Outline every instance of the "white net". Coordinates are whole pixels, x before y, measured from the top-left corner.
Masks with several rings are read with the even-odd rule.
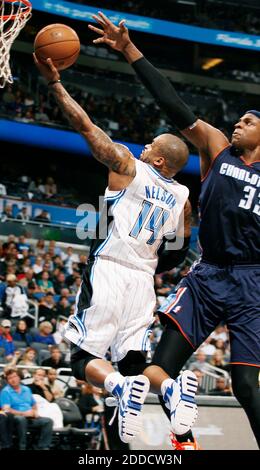
[[[4,87],[6,83],[13,83],[13,80],[9,62],[10,58],[10,50],[14,41],[31,16],[31,3],[27,0],[0,0],[0,88]]]

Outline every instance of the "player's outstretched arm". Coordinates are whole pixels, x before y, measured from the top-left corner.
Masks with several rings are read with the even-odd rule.
[[[179,128],[182,133],[191,143],[197,147],[202,158],[201,162],[202,176],[206,173],[212,161],[215,157],[229,142],[222,132],[202,120],[198,119],[187,105],[182,100],[178,95],[169,80],[160,73],[143,55],[136,47],[130,39],[128,30],[123,19],[116,27],[102,12],[98,12],[98,15],[93,15],[93,17],[100,27],[89,25],[90,29],[101,36],[93,41],[96,44],[104,43],[116,50],[121,52],[132,66],[143,83],[167,114],[173,123]]]
[[[34,60],[36,65],[41,73],[48,82],[58,104],[64,115],[75,130],[82,134],[87,141],[91,149],[93,156],[99,161],[107,166],[110,170],[122,175],[135,177],[135,160],[132,154],[127,147],[113,142],[105,132],[93,123],[87,114],[77,102],[73,99],[60,82],[60,76],[58,70],[49,58],[46,64],[40,63],[34,54]]]

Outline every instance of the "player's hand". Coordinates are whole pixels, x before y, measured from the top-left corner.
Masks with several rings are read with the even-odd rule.
[[[121,52],[123,52],[126,47],[131,43],[127,27],[125,25],[125,20],[121,20],[118,26],[114,25],[103,13],[99,11],[97,15],[93,15],[93,17],[97,23],[102,27],[98,28],[92,25],[88,25],[89,29],[97,33],[100,37],[94,40],[93,39],[93,43],[98,44],[104,43],[110,46],[111,48]]]
[[[43,76],[48,82],[53,81],[60,80],[60,75],[57,69],[50,58],[48,58],[46,62],[40,62],[37,58],[36,54],[34,52],[33,56],[35,64],[40,72]]]

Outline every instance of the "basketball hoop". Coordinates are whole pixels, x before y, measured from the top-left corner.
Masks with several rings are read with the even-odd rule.
[[[9,63],[10,57],[10,50],[14,41],[31,16],[32,7],[30,1],[26,0],[0,0],[0,88],[4,87],[6,83],[13,83],[13,80]]]

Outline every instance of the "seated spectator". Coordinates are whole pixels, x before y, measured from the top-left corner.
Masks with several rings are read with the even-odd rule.
[[[79,269],[80,274],[81,276],[86,267],[87,261],[87,255],[82,255],[82,253],[79,257],[78,269]]]
[[[207,358],[205,353],[199,349],[195,353],[195,362],[193,362],[190,364],[189,369],[193,371],[194,369],[203,370],[204,368],[207,364]]]
[[[47,198],[50,198],[57,194],[57,187],[55,183],[53,178],[51,177],[47,177],[45,187],[45,194]]]
[[[11,328],[11,324],[10,320],[6,319],[5,319],[1,321],[0,334],[0,348],[4,348],[5,354],[5,361],[9,362],[13,359],[15,351],[14,342],[13,344],[13,339],[10,333]]]
[[[5,374],[8,385],[5,386],[0,393],[0,404],[3,411],[14,416],[14,424],[17,429],[18,439],[18,446],[19,450],[25,450],[27,443],[27,430],[39,430],[40,434],[37,440],[37,449],[43,450],[49,449],[52,438],[53,421],[48,418],[38,418],[36,403],[32,395],[30,388],[21,384],[21,378],[18,370],[10,367]]]
[[[28,287],[34,285],[35,291],[36,292],[38,291],[38,287],[36,283],[35,274],[32,268],[31,267],[30,267],[23,268],[24,272],[23,277],[22,275],[20,276],[19,285],[24,288],[27,289],[27,295],[28,293]]]
[[[69,302],[67,297],[63,296],[58,303],[57,308],[57,316],[62,316],[68,318],[70,315],[70,310],[71,306]]]
[[[65,362],[62,358],[62,354],[58,346],[52,346],[51,349],[51,357],[47,359],[46,359],[42,362],[42,366],[45,367],[50,367],[56,369],[69,367],[69,364]]]
[[[41,275],[41,278],[37,281],[38,285],[41,292],[48,293],[46,292],[50,293],[55,294],[53,284],[51,280],[50,282],[49,276],[50,278],[48,271],[46,271],[44,270]]]
[[[39,239],[36,244],[35,250],[35,254],[38,256],[41,256],[45,254],[46,250],[45,249],[45,240],[43,239]]]
[[[26,281],[22,283],[21,281],[22,281],[25,279],[27,271],[31,270],[31,261],[28,255],[28,252],[25,248],[22,252],[23,261],[21,260],[22,265],[21,263],[19,270],[19,274],[17,274],[17,278],[21,287],[27,287],[27,285]]]
[[[6,219],[14,219],[13,213],[13,209],[11,205],[6,205],[1,215],[1,219],[3,223]]]
[[[37,177],[35,181],[32,180],[29,185],[28,187],[28,191],[35,194],[36,195],[44,195],[45,193],[45,188],[43,184],[42,179],[41,177]]]
[[[194,373],[198,381],[198,387],[197,392],[199,395],[207,393],[204,387],[202,385],[202,380],[204,376],[204,373],[199,369],[193,369],[193,373]]]
[[[46,383],[49,387],[54,397],[54,399],[60,398],[64,396],[64,392],[59,384],[58,385],[57,378],[57,373],[56,369],[52,368],[47,370],[47,379]]]
[[[228,396],[232,396],[232,392],[230,386],[224,377],[220,377],[216,379],[216,387],[212,389],[208,392],[208,395],[213,395]]]
[[[59,270],[63,272],[65,270],[63,261],[62,260],[60,256],[58,255],[54,255],[53,262],[53,268],[54,270],[58,268]]]
[[[218,350],[222,351],[223,355],[225,355],[226,350],[226,346],[225,342],[221,339],[218,339],[214,342],[216,350]]]
[[[18,341],[24,342],[25,345],[28,346],[33,342],[33,336],[29,333],[27,324],[26,324],[25,320],[19,320],[16,326],[16,329],[13,335],[13,340]]]
[[[57,277],[54,281],[54,287],[56,294],[61,294],[61,290],[68,287],[65,277],[65,274],[63,272],[59,272],[58,276]]]
[[[35,369],[30,369],[30,366],[38,366],[36,358],[37,355],[36,350],[30,347],[26,349],[26,350],[18,362],[18,365],[22,365],[27,366],[25,369],[21,369],[24,377],[28,376],[27,377],[32,375]]]
[[[27,207],[23,207],[18,213],[16,217],[18,219],[24,221],[28,221],[30,220],[30,216],[29,216]]]
[[[66,253],[63,260],[64,262],[65,267],[68,273],[68,274],[72,274],[73,270],[73,263],[78,263],[79,261],[79,257],[75,252],[74,254],[73,249],[70,245],[66,250]]]
[[[39,334],[36,334],[34,337],[34,341],[50,345],[54,345],[55,343],[55,341],[53,335],[52,336],[53,327],[51,323],[47,321],[43,321],[39,326]]]
[[[21,252],[25,249],[29,251],[31,247],[30,248],[30,244],[26,241],[26,239],[24,235],[20,235],[22,236],[19,236],[19,240],[17,244],[17,248],[19,252]]]
[[[83,423],[85,423],[86,419],[86,415],[96,413],[100,413],[104,410],[103,409],[98,403],[95,399],[93,393],[93,387],[91,384],[87,383],[82,383],[80,388],[81,392],[80,396],[77,402],[77,404],[80,410],[82,417]]]
[[[33,374],[33,382],[29,386],[33,394],[36,394],[41,396],[47,400],[47,401],[51,402],[54,400],[54,396],[49,386],[45,383],[46,375],[46,371],[43,369],[36,369]]]
[[[220,350],[216,350],[209,362],[213,366],[223,370],[229,371],[230,369],[230,367],[224,360],[223,352]]]
[[[63,337],[65,329],[65,325],[67,324],[67,318],[58,318],[58,320],[56,326],[56,330],[54,334],[53,334],[55,341],[55,342],[58,346],[63,341]],[[64,343],[67,344],[68,346],[68,343]],[[70,312],[71,314],[71,311]]]
[[[58,314],[55,301],[54,300],[53,293],[51,292],[47,292],[47,295],[43,297],[40,299],[39,310],[39,322],[47,321],[52,323],[53,324],[57,323],[56,322],[56,318]]]
[[[54,267],[53,260],[52,262],[52,257],[49,252],[47,253],[46,253],[44,258],[45,260],[45,264],[49,264],[50,266],[50,271],[53,271]]]
[[[50,223],[50,217],[47,211],[46,210],[42,210],[38,215],[33,218],[33,221],[45,223]]]
[[[35,262],[32,267],[33,270],[36,275],[42,272],[43,270],[43,260],[42,256],[38,255],[35,260]]]
[[[76,295],[79,289],[80,289],[81,284],[82,280],[81,282],[81,277],[77,277],[72,285],[70,285],[69,290],[70,288],[70,292],[72,295]]]
[[[13,444],[13,416],[1,410],[0,411],[0,450],[9,450],[12,448]]]
[[[200,347],[200,351],[201,351],[207,355],[207,356],[211,356],[215,353],[216,349],[214,345],[211,341],[211,337],[208,337]]]
[[[53,334],[56,344],[59,345],[59,348],[62,353],[64,357],[65,362],[69,362],[70,358],[70,347],[67,341],[65,341],[63,336],[66,323],[67,323],[67,318],[59,318],[57,323],[56,326],[56,330],[54,334]],[[71,307],[70,314],[74,314],[74,307]]]
[[[60,293],[61,297],[65,297],[67,298],[71,296],[69,289],[64,287],[64,288],[61,289]]]
[[[7,284],[7,285],[5,289],[2,301],[2,304],[4,312],[4,316],[9,317],[11,317],[14,300],[15,297],[19,295],[23,294],[23,289],[18,285],[17,284],[17,279],[16,275],[12,274],[8,274],[6,278]]]
[[[82,280],[81,279],[80,271],[79,271],[78,267],[73,267],[72,274],[66,277],[66,283],[67,287],[71,288],[71,287],[77,280],[78,279]]]
[[[35,294],[39,292],[38,287],[35,280],[31,280],[33,281],[29,281],[27,287],[27,291],[28,299],[36,300],[35,299]]]
[[[226,329],[226,326],[221,325],[217,325],[219,326],[212,332],[210,336],[213,341],[212,342],[214,345],[214,341],[218,340],[219,339],[223,340],[225,344],[227,342],[229,338],[228,337],[228,333]]]
[[[54,250],[55,257],[56,256],[61,256],[63,253],[61,248],[57,246],[56,245],[56,241],[54,240],[50,240],[48,247],[48,251],[50,252],[50,250]]]

